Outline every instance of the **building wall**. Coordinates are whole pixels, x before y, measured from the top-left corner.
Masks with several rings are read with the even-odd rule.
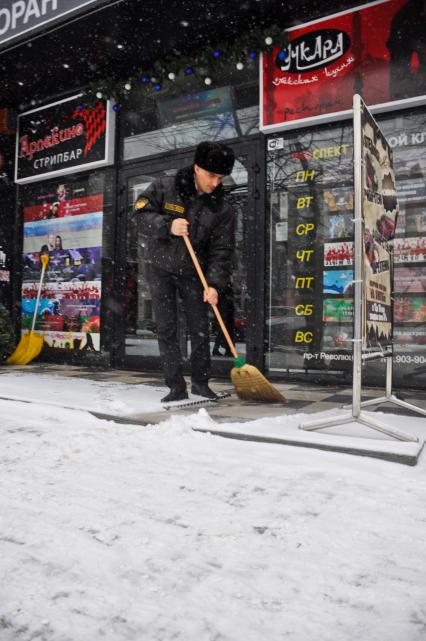
[[[240,71],[225,65],[210,88],[198,78],[181,75],[159,93],[147,93],[142,84],[132,90],[117,117],[114,163],[107,169],[83,171],[77,165],[72,173],[56,179],[42,178],[30,186],[19,186],[17,202],[17,239],[22,231],[23,242],[15,248],[15,272],[26,292],[30,281],[34,293],[39,271],[33,269],[42,248],[30,243],[36,236],[26,232],[25,212],[36,206],[47,209],[56,201],[58,184],[64,184],[70,206],[79,198],[103,197],[101,210],[86,205],[83,216],[102,215],[102,229],[98,224],[96,244],[86,242],[84,249],[100,249],[91,259],[96,272],[90,282],[100,283],[96,305],[77,297],[77,326],[72,321],[70,330],[53,329],[62,319],[40,318],[38,330],[46,332],[46,348],[42,357],[58,360],[100,357],[110,364],[130,366],[126,354],[126,339],[133,332],[154,337],[148,294],[143,284],[138,288],[138,274],[134,266],[140,264],[140,245],[128,243],[135,239],[129,218],[135,194],[159,172],[174,170],[191,159],[195,145],[202,139],[224,140],[242,152],[230,190],[237,200],[239,239],[246,261],[240,270],[238,298],[238,315],[233,322],[242,348],[258,354],[269,375],[310,377],[314,380],[350,382],[351,298],[350,286],[337,295],[328,294],[329,281],[338,271],[349,280],[351,265],[353,187],[352,168],[352,126],[349,114],[323,114],[323,125],[293,121],[291,129],[278,123],[273,134],[259,134],[259,91],[258,60],[251,61]],[[387,107],[389,113],[377,117],[394,150],[399,183],[401,210],[396,238],[395,297],[395,376],[399,385],[424,385],[425,345],[425,211],[426,142],[424,135],[425,108],[413,109],[390,103]],[[72,231],[63,259],[58,257],[56,274],[52,269],[48,281],[59,286],[51,298],[51,308],[74,279],[84,277],[76,234]],[[88,329],[89,317],[100,317],[89,348],[82,328]],[[296,232],[299,225],[312,221],[318,226],[309,240]],[[374,384],[383,373],[382,364],[368,366],[366,376]],[[156,352],[151,360],[140,354],[139,366],[149,368],[160,366]],[[421,52],[408,61],[417,74],[424,64]],[[315,244],[317,250],[314,262],[298,258]],[[314,342],[306,345],[299,337],[313,328]],[[300,180],[301,172],[316,171],[315,181]],[[300,303],[313,312],[309,315],[294,312]],[[15,305],[21,301],[21,283],[17,282]],[[318,96],[326,105],[328,98],[326,88]],[[296,278],[304,278],[305,287],[296,287]],[[30,303],[25,311],[27,325],[32,310]],[[279,140],[281,147],[273,149],[269,140]],[[360,21],[353,20],[354,34],[358,33]],[[313,150],[330,150],[313,158]],[[72,286],[81,290],[85,278]],[[391,98],[398,98],[393,81]],[[385,71],[381,64],[378,75],[383,79]],[[40,221],[39,228],[53,224]],[[45,104],[53,101],[46,95]]]

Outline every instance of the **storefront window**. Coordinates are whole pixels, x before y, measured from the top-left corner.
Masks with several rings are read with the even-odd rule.
[[[161,91],[156,96],[147,96],[143,89],[136,91],[131,103],[123,113],[122,120],[123,160],[127,161],[158,154],[171,150],[194,146],[203,140],[223,140],[246,136],[258,132],[259,113],[258,102],[258,82],[254,63],[243,78],[227,77],[225,82],[211,88],[201,86],[199,80],[194,79],[178,85],[171,90]]]
[[[110,189],[106,189],[106,171],[98,171],[75,176],[62,177],[54,182],[40,182],[19,187],[19,197],[22,209],[23,219],[22,290],[21,314],[23,334],[31,328],[42,270],[41,258],[44,254],[48,257],[35,324],[35,330],[42,332],[45,346],[65,350],[100,351],[102,276],[104,259],[108,259],[108,244],[103,242],[106,209],[110,212]]]
[[[400,213],[398,219],[394,244],[394,322],[395,352],[394,366],[399,378],[410,384],[426,384],[426,132],[426,113],[422,110],[416,110],[407,115],[378,117],[377,121],[393,149]]]
[[[269,289],[266,332],[268,344],[267,363],[270,370],[283,371],[301,371],[329,366],[330,361],[323,362],[317,355],[323,352],[344,354],[352,335],[353,299],[352,283],[353,277],[352,253],[353,249],[353,184],[351,127],[332,126],[268,139],[268,173],[270,252],[268,276]],[[345,368],[350,361],[342,358]]]
[[[353,181],[353,141],[352,122],[269,136],[267,161],[269,238],[267,333],[268,347],[266,363],[270,371],[299,372],[327,378],[331,375],[350,379],[352,374],[353,302],[353,212],[354,204]],[[394,334],[395,342],[394,375],[397,382],[407,385],[407,375],[411,385],[423,385],[426,377],[426,165],[425,113],[418,111],[400,116],[383,116],[377,119],[394,150],[394,158],[401,211],[394,243],[395,263],[394,290]],[[366,381],[377,382],[377,373],[384,371],[382,362],[371,362],[363,375]]]

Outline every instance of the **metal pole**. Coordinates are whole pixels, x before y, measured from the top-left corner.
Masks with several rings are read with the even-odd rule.
[[[391,356],[387,358],[386,367],[386,396],[387,398],[391,397],[392,393],[393,381],[393,344],[392,347],[392,351]]]
[[[361,409],[361,383],[362,371],[363,315],[364,311],[363,298],[363,225],[362,210],[363,178],[362,167],[363,162],[362,153],[362,137],[361,119],[362,109],[360,96],[356,93],[353,98],[354,120],[354,265],[354,330],[353,353],[353,386],[352,413],[353,417],[359,417]]]

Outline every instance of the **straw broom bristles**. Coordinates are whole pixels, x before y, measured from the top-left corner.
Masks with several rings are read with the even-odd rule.
[[[286,403],[287,401],[283,395],[271,384],[255,366],[245,363],[242,365],[234,367],[231,371],[231,378],[236,390],[238,397],[243,400],[251,400],[267,402],[275,402]],[[237,361],[243,361],[243,359],[238,358]]]

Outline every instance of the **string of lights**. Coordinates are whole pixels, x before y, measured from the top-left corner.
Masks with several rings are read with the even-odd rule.
[[[269,52],[274,48],[280,47],[279,54],[281,61],[286,58],[287,35],[280,27],[273,25],[266,28],[253,29],[239,37],[231,43],[220,43],[213,47],[209,47],[193,55],[182,55],[180,51],[174,50],[165,55],[163,59],[148,64],[127,80],[111,78],[98,81],[89,88],[87,94],[87,100],[89,104],[103,98],[111,99],[113,103],[113,109],[118,112],[125,105],[133,90],[142,88],[147,94],[152,95],[158,92],[166,92],[172,90],[175,84],[189,76],[195,76],[209,88],[225,70],[234,69],[238,72],[242,72],[246,67],[255,64],[261,52]]]

